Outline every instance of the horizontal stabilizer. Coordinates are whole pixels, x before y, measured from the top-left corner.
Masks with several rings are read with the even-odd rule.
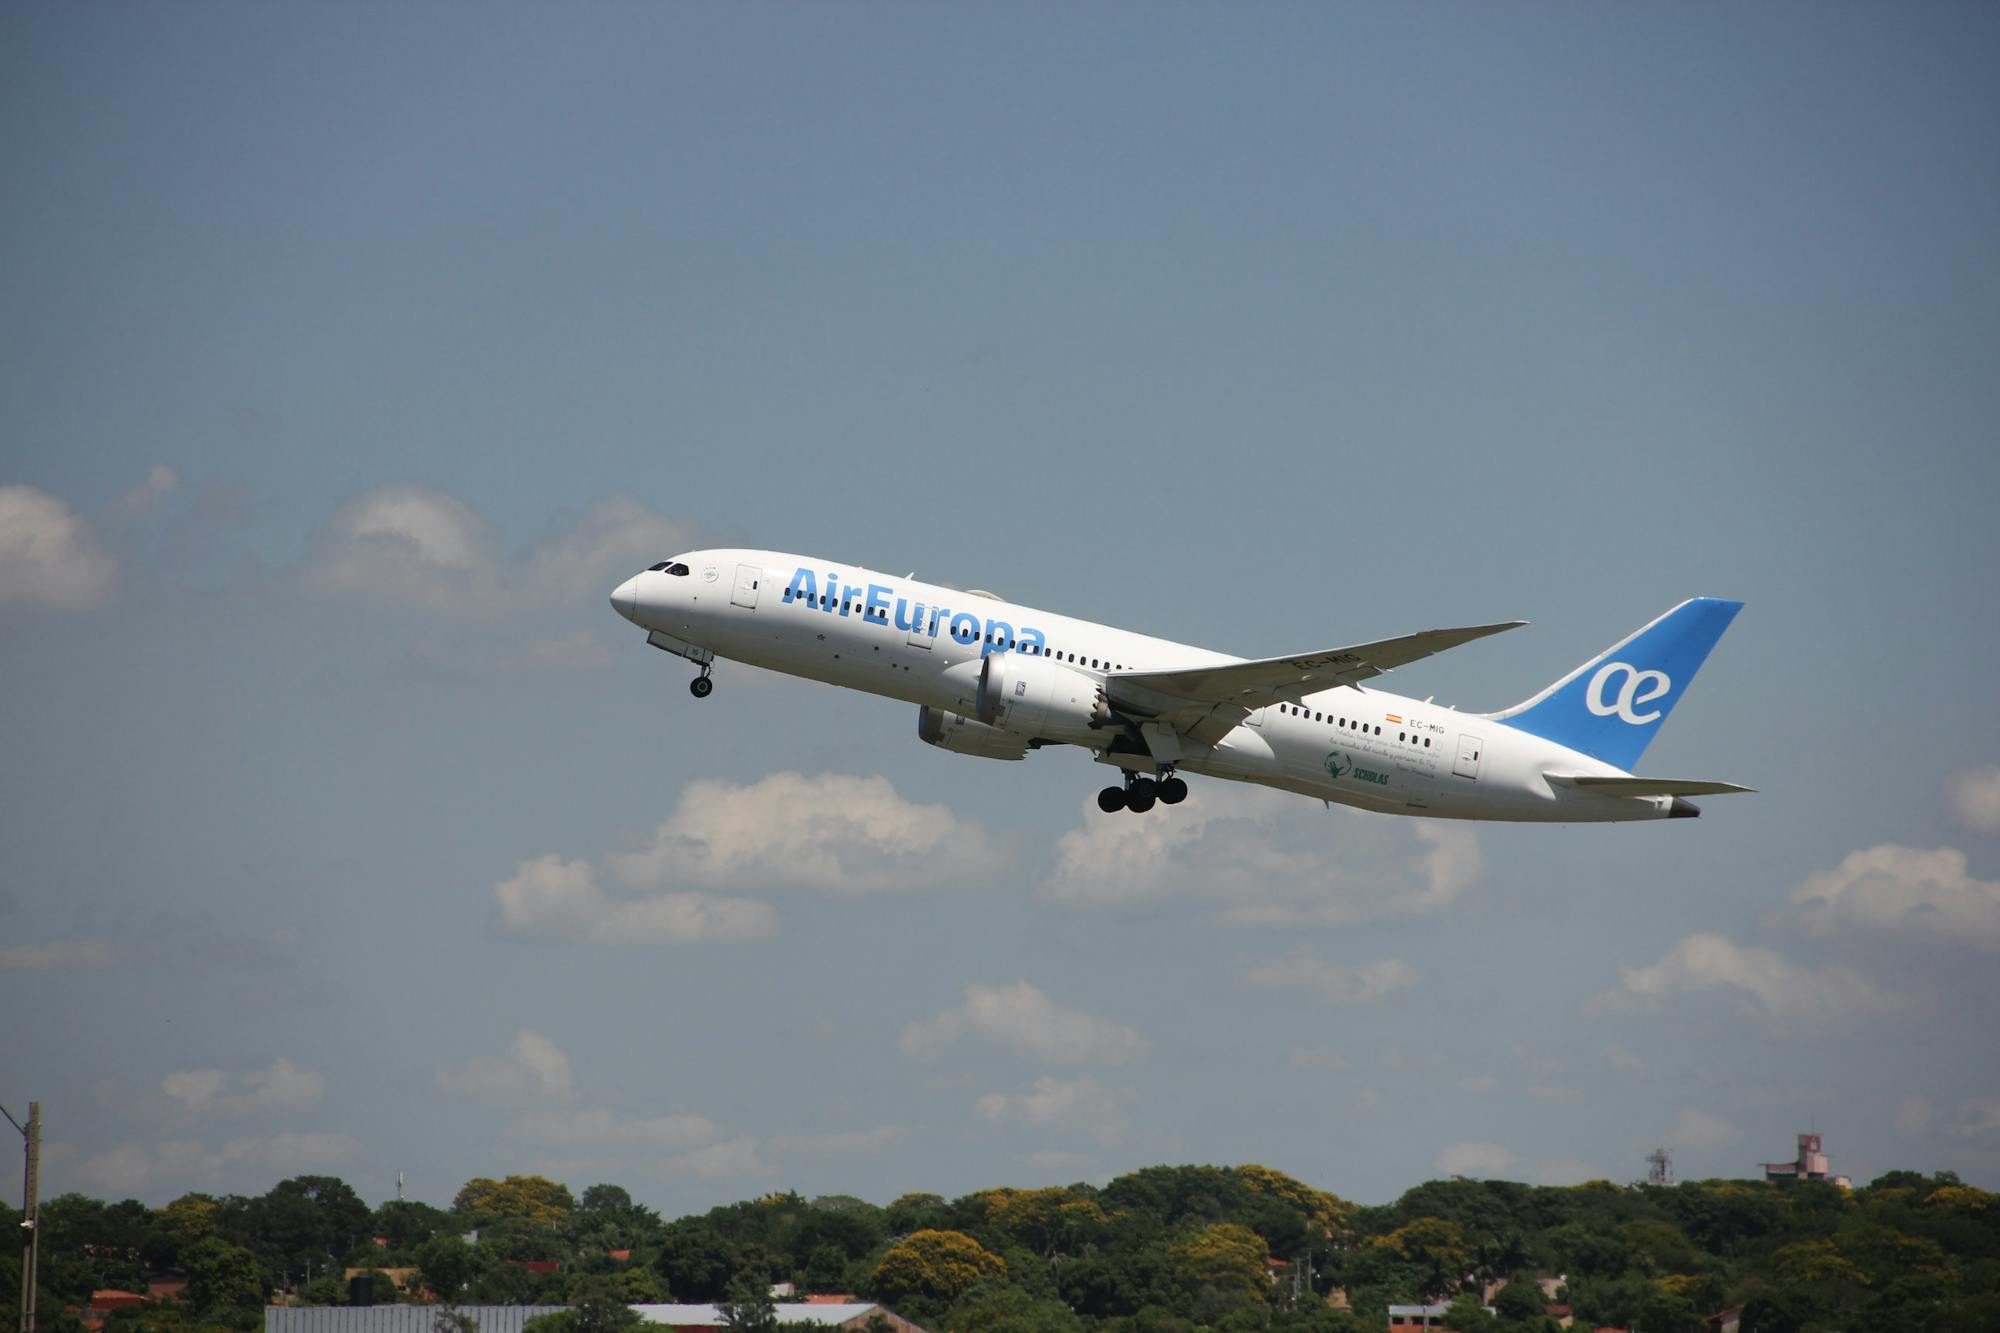
[[[1642,777],[1548,774],[1548,780],[1583,790],[1624,797],[1687,796],[1740,793],[1753,793],[1755,789],[1727,782],[1696,780],[1680,780]]]

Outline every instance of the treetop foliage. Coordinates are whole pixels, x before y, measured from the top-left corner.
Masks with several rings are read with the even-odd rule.
[[[1818,1182],[1700,1181],[1672,1186],[1540,1186],[1458,1178],[1425,1182],[1382,1207],[1360,1207],[1267,1167],[1152,1166],[1098,1185],[982,1189],[956,1199],[917,1192],[880,1207],[855,1197],[777,1193],[666,1221],[615,1184],[593,1183],[580,1193],[536,1175],[468,1180],[449,1209],[398,1201],[371,1210],[337,1177],[295,1176],[260,1197],[187,1194],[158,1209],[65,1193],[41,1206],[43,1311],[83,1304],[95,1288],[142,1290],[151,1273],[186,1277],[182,1302],[117,1314],[105,1333],[180,1333],[257,1328],[267,1296],[331,1304],[347,1300],[346,1270],[414,1269],[409,1294],[378,1283],[378,1299],[567,1304],[573,1309],[536,1333],[617,1333],[631,1304],[669,1300],[725,1303],[737,1328],[765,1328],[768,1282],[875,1299],[940,1333],[1195,1333],[1199,1330],[1343,1333],[1384,1328],[1388,1303],[1453,1303],[1460,1330],[1546,1330],[1547,1281],[1583,1325],[1700,1333],[1702,1315],[1740,1304],[1747,1333],[1829,1333],[1837,1329],[2000,1328],[2000,1197],[1945,1174],[1894,1171],[1851,1193]],[[0,1301],[18,1299],[19,1257],[0,1255]],[[60,1317],[45,1325],[56,1333],[78,1333]],[[1337,1288],[1352,1310],[1328,1305]]]

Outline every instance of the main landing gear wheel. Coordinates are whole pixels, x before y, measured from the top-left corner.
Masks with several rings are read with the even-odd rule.
[[[1177,777],[1168,777],[1158,783],[1157,795],[1160,802],[1170,805],[1175,805],[1185,799],[1188,793],[1188,787],[1184,780]]]
[[[697,698],[706,698],[711,694],[714,688],[713,681],[708,675],[704,674],[693,679],[690,683],[689,688],[692,695]]]
[[[1125,790],[1117,786],[1107,786],[1098,792],[1097,803],[1100,810],[1106,813],[1113,813],[1125,808],[1127,799]]]
[[[1153,807],[1158,795],[1157,785],[1152,779],[1138,778],[1133,781],[1124,793],[1125,807],[1135,813],[1145,813]]]

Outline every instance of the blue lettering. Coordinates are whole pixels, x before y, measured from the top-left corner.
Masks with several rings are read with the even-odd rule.
[[[980,620],[971,613],[961,612],[951,618],[950,632],[953,639],[962,645],[969,645],[980,637]]]
[[[1042,655],[1045,651],[1045,638],[1040,630],[1023,626],[1019,633],[1018,644],[1020,649],[1033,655]]]
[[[816,600],[817,590],[816,580],[811,571],[800,567],[796,572],[792,581],[785,591],[781,600],[785,603],[790,603],[796,600],[804,600],[810,603]]]
[[[831,611],[835,603],[841,595],[838,587],[836,574],[830,570],[826,575],[825,588],[825,598],[822,604],[823,608]]]
[[[948,607],[938,607],[932,614],[929,626],[928,637],[935,639],[938,635],[941,627],[952,613]]]
[[[1014,636],[1014,627],[1004,622],[988,619],[985,626],[985,634],[981,654],[982,658],[996,651],[1004,651],[1008,643]]]
[[[924,623],[924,603],[916,602],[913,609],[906,598],[898,598],[896,603],[895,622],[898,629],[915,633]]]
[[[888,586],[871,584],[868,586],[864,614],[864,618],[878,624],[888,624],[889,597],[892,591]]]

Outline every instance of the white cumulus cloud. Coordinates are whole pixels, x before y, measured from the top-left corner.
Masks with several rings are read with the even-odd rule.
[[[434,488],[396,483],[361,494],[336,511],[321,534],[309,573],[310,584],[322,594],[470,619],[507,615],[607,595],[611,586],[640,567],[686,547],[692,528],[620,498],[600,502],[571,530],[551,538],[518,560],[502,553],[486,520],[460,498]]]
[[[1260,987],[1299,989],[1332,1005],[1340,1006],[1376,1003],[1415,984],[1417,969],[1401,959],[1387,959],[1353,965],[1330,962],[1298,952],[1288,957],[1252,965],[1247,974],[1249,982]]]
[[[565,939],[594,943],[633,945],[763,939],[775,933],[777,916],[769,904],[753,899],[688,892],[613,897],[599,885],[591,863],[550,855],[519,863],[513,876],[494,886],[501,928],[516,937]]]
[[[1992,952],[2000,952],[2000,882],[1978,880],[1969,874],[1965,853],[1948,847],[1928,851],[1889,843],[1851,853],[1833,870],[1814,873],[1793,890],[1790,897],[1808,928],[1822,933],[1838,928],[1887,930],[1940,936]]]
[[[92,938],[75,940],[0,946],[0,970],[45,971],[104,967],[112,964],[116,958],[116,949],[109,940]]]
[[[299,1110],[316,1104],[324,1096],[325,1080],[321,1073],[300,1068],[282,1056],[263,1069],[239,1076],[220,1069],[204,1068],[170,1071],[161,1079],[160,1090],[185,1112],[216,1118],[238,1118],[279,1110]]]
[[[1814,969],[1792,964],[1771,950],[1739,945],[1720,935],[1706,933],[1689,935],[1671,948],[1657,964],[1621,969],[1621,987],[1594,997],[1590,1007],[1599,1012],[1656,1008],[1672,994],[1707,992],[1738,993],[1748,1013],[1778,1021],[1833,1022],[1859,1015],[1905,1010],[1915,1002],[1910,997],[1887,991],[1848,969],[1833,967]]]
[[[984,1120],[994,1124],[1016,1123],[1040,1130],[1051,1130],[1086,1135],[1107,1146],[1118,1141],[1127,1126],[1122,1097],[1088,1076],[1067,1079],[1045,1076],[1037,1079],[1029,1090],[1017,1093],[992,1092],[979,1098],[975,1109]]]
[[[1104,817],[1093,801],[1084,803],[1084,825],[1059,839],[1052,867],[1037,890],[1044,899],[1073,908],[1118,908],[1178,900],[1205,904],[1219,924],[1247,927],[1336,927],[1442,910],[1478,879],[1483,867],[1476,838],[1467,828],[1442,822],[1390,820],[1346,810],[1330,811],[1287,794],[1217,783],[1201,783],[1168,820]]]
[[[117,513],[129,518],[139,518],[151,512],[163,500],[180,488],[180,478],[174,469],[163,464],[156,464],[150,469],[147,477],[140,485],[119,498],[114,507]]]
[[[717,1139],[719,1127],[704,1115],[674,1114],[651,1117],[620,1117],[607,1110],[593,1110],[532,1112],[516,1118],[505,1131],[510,1137],[564,1150],[657,1151],[680,1152]]]
[[[1955,772],[1946,779],[1946,794],[1950,809],[1957,820],[1967,828],[1984,834],[2000,834],[2000,766],[1985,765]]]
[[[762,1155],[758,1139],[748,1136],[740,1136],[670,1157],[660,1164],[659,1174],[668,1178],[690,1178],[707,1181],[746,1176],[768,1175],[772,1169]]]
[[[692,885],[807,889],[844,897],[927,888],[940,883],[990,877],[1006,863],[1004,855],[980,825],[959,818],[947,805],[909,802],[883,777],[779,772],[747,785],[703,779],[687,785],[673,814],[657,828],[649,847],[609,858],[612,873],[623,882],[643,886]]]
[[[1057,1005],[1033,984],[1023,981],[1004,986],[967,985],[962,1005],[926,1021],[910,1024],[900,1036],[901,1050],[916,1059],[938,1058],[967,1036],[976,1037],[1008,1049],[1025,1058],[1046,1063],[1073,1066],[1130,1063],[1145,1059],[1150,1047],[1145,1038],[1131,1027]]]
[[[439,1068],[436,1075],[437,1087],[448,1093],[491,1104],[510,1106],[569,1101],[573,1096],[573,1074],[569,1057],[551,1039],[530,1029],[520,1029],[502,1057],[478,1057],[463,1066]]]
[[[100,544],[90,525],[63,501],[31,486],[0,486],[0,604],[20,604],[62,611],[83,611],[96,607],[110,595],[117,576],[117,562]]]
[[[1677,1149],[1699,1153],[1711,1152],[1734,1145],[1743,1139],[1743,1132],[1733,1124],[1717,1116],[1692,1108],[1682,1108],[1663,1136],[1663,1141]]]
[[[234,1137],[217,1146],[193,1139],[169,1139],[150,1145],[126,1143],[84,1158],[74,1168],[76,1179],[100,1197],[170,1196],[192,1190],[253,1193],[268,1189],[272,1179],[331,1170],[352,1158],[360,1148],[356,1140],[341,1134],[289,1131],[269,1136]]]

